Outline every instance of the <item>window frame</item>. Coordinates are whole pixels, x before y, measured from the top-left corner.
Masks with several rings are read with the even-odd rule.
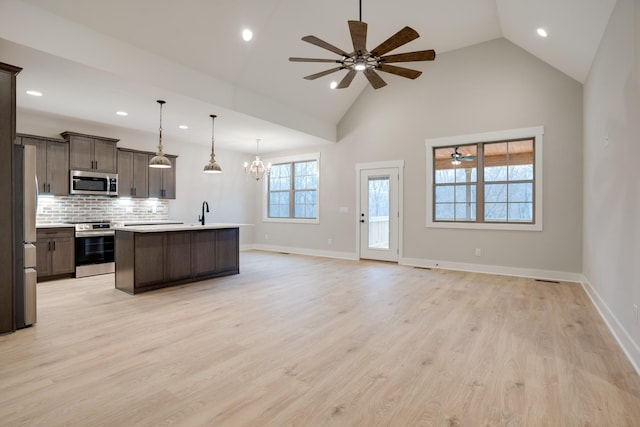
[[[435,228],[474,229],[495,230],[530,231],[543,231],[543,225],[543,177],[542,172],[543,144],[544,126],[533,127],[448,137],[425,139],[426,153],[426,228]],[[534,138],[534,202],[533,223],[482,222],[442,221],[434,221],[434,204],[435,200],[434,189],[434,161],[433,156],[434,148],[439,148],[460,145],[478,144],[525,139]],[[484,209],[484,203],[480,206],[476,206],[477,210]]]
[[[272,165],[300,163],[312,161],[317,161],[317,175],[316,200],[316,218],[302,218],[288,217],[284,218],[276,217],[269,217],[269,177],[265,173],[263,187],[263,195],[262,222],[281,223],[312,224],[320,224],[320,198],[321,176],[320,170],[321,165],[319,152],[303,154],[267,159],[262,160]],[[296,193],[292,190],[288,190],[294,193]]]

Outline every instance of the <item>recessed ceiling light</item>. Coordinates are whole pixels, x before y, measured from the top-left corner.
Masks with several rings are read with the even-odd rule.
[[[332,81],[330,84],[330,89],[336,89],[338,85],[339,84],[335,81]]]
[[[124,111],[117,111],[116,114],[120,116],[128,116],[128,113]]]
[[[249,41],[252,39],[253,35],[252,31],[248,29],[244,29],[242,33],[242,36],[243,40],[248,41]]]
[[[187,129],[190,128],[186,125],[179,125],[179,127],[178,125],[179,129],[184,129],[182,130]]]
[[[538,28],[537,31],[538,35],[540,35],[542,37],[546,37],[548,36],[547,31],[543,28]]]
[[[29,95],[39,97],[43,95],[41,92],[33,90],[28,90],[25,92]]]

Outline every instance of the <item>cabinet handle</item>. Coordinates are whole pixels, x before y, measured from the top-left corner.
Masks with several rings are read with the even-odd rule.
[[[49,184],[47,184],[48,192],[51,192],[51,185]]]
[[[97,171],[98,167],[98,162],[96,159],[95,164],[95,168]]]
[[[56,242],[55,240],[51,243],[53,243],[53,251],[57,250],[56,249]]]
[[[132,195],[135,196],[136,196],[136,188],[132,188],[131,191],[132,189]]]
[[[48,251],[51,251],[51,241],[48,241]]]

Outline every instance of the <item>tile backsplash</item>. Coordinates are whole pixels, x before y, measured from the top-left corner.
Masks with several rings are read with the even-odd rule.
[[[169,219],[169,207],[168,200],[156,199],[140,199],[114,198],[91,196],[66,196],[60,197],[38,196],[38,208],[36,220],[37,224],[47,224],[83,221],[100,221],[104,220],[115,221],[142,221],[165,220]]]

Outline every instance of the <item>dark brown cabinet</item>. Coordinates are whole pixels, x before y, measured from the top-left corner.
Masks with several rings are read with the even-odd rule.
[[[145,152],[139,152],[128,150],[118,149],[118,196],[123,197],[144,198],[148,197],[149,155]]]
[[[39,280],[64,275],[72,275],[75,271],[75,237],[73,227],[67,228],[40,228],[37,230],[36,253],[37,258],[36,263],[37,274]]]
[[[69,195],[69,145],[66,141],[56,140],[30,135],[20,135],[23,145],[34,145],[36,148],[36,173],[38,184],[38,193],[59,196]]]
[[[117,145],[118,140],[109,138],[80,134],[66,131],[60,135],[69,142],[69,167],[73,170],[84,170],[108,173],[117,173]]]
[[[191,244],[192,232],[183,231],[181,232],[173,232],[165,234],[166,243],[165,278],[168,281],[172,281],[186,279],[191,277]]]
[[[22,274],[16,270],[17,257],[15,253],[23,243],[14,241],[14,211],[19,204],[14,198],[14,164],[13,147],[16,137],[16,75],[20,72],[21,68],[0,62],[0,149],[3,154],[0,158],[0,191],[7,205],[0,209],[0,257],[0,335],[15,331],[15,309],[14,274]]]
[[[239,228],[230,228],[166,231],[160,232],[140,232],[125,230],[116,230],[116,272],[115,277],[117,289],[133,294],[170,286],[239,273]]]
[[[172,168],[149,168],[148,172],[149,186],[149,197],[167,199],[176,199],[176,156],[166,155],[172,164]]]

